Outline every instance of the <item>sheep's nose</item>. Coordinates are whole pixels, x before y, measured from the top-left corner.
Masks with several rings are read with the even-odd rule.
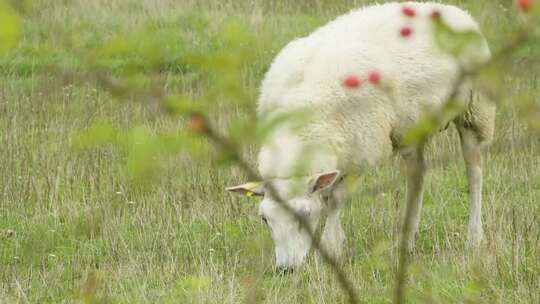
[[[279,275],[287,275],[293,273],[295,270],[295,268],[291,266],[280,266],[276,268],[276,274]]]

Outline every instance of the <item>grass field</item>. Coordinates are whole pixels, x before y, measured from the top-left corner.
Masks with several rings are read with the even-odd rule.
[[[106,122],[119,129],[136,130],[125,134],[128,142],[135,144],[144,134],[173,133],[184,128],[184,120],[159,114],[153,106],[139,102],[119,101],[93,82],[72,82],[50,66],[71,70],[85,70],[88,54],[118,36],[137,37],[135,30],[146,24],[169,29],[166,35],[149,33],[172,56],[161,69],[166,92],[182,91],[197,97],[211,85],[181,60],[187,52],[219,52],[221,46],[212,39],[226,21],[232,19],[247,24],[256,37],[250,48],[253,56],[241,74],[242,87],[253,95],[273,57],[290,39],[306,34],[340,14],[370,1],[330,1],[108,0],[40,0],[21,17],[19,44],[0,60],[0,303],[61,303],[92,299],[98,303],[341,303],[347,301],[331,271],[312,253],[306,266],[290,276],[273,276],[273,251],[270,236],[257,214],[257,199],[232,196],[224,192],[224,187],[244,180],[239,171],[212,160],[213,151],[203,147],[195,158],[184,152],[164,157],[150,179],[133,183],[124,169],[126,154],[109,144],[80,151],[72,147],[76,134],[95,122]],[[410,303],[540,303],[540,135],[530,130],[517,103],[540,96],[540,44],[537,40],[521,48],[501,80],[502,103],[498,109],[496,138],[485,159],[484,222],[486,241],[480,253],[472,255],[464,250],[468,214],[467,185],[456,132],[451,128],[429,145],[430,170],[427,182],[417,255],[413,258],[408,293]],[[404,201],[405,184],[397,157],[362,177],[361,186],[342,214],[347,238],[344,267],[364,303],[389,303],[392,298],[396,264],[397,213]],[[448,1],[468,9],[478,20],[493,50],[500,48],[522,19],[510,1]],[[220,114],[211,118],[220,129],[254,109],[255,101],[238,108],[217,105]],[[128,56],[105,62],[116,72],[146,64],[140,57]],[[252,160],[256,146],[245,151]]]

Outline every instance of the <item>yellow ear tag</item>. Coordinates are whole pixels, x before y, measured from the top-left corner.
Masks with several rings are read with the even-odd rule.
[[[254,189],[254,188],[258,187],[259,183],[255,182],[249,182],[245,184],[245,187],[250,190]]]
[[[259,186],[259,183],[253,182],[249,182],[245,184],[245,188],[249,190],[255,189],[255,188]],[[250,191],[248,191],[247,193],[246,191],[246,196],[250,197],[254,195],[254,192]]]

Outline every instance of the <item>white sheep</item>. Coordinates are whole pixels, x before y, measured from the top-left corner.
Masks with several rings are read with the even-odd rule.
[[[421,209],[425,166],[422,145],[408,143],[403,139],[413,127],[423,120],[426,111],[440,111],[452,92],[461,72],[490,60],[490,51],[484,38],[467,47],[459,56],[450,55],[437,47],[434,41],[434,18],[439,18],[453,30],[479,32],[478,26],[468,13],[456,7],[442,4],[409,2],[377,5],[354,10],[321,27],[308,36],[292,41],[278,54],[263,80],[258,106],[259,119],[269,119],[284,112],[305,110],[310,113],[304,126],[298,129],[291,123],[279,128],[261,148],[258,159],[259,171],[265,181],[226,188],[231,191],[265,196],[259,207],[259,213],[268,225],[275,245],[276,263],[281,269],[301,265],[312,244],[309,234],[301,228],[295,218],[280,206],[271,195],[264,195],[265,184],[271,183],[289,206],[306,219],[312,231],[316,229],[323,206],[328,207],[326,223],[320,243],[337,257],[341,254],[344,235],[338,214],[347,195],[341,178],[350,172],[361,173],[397,152],[402,156],[406,164],[408,203],[413,209],[412,233],[407,236],[409,249],[413,249]],[[491,103],[482,101],[472,91],[472,86],[468,80],[459,89],[457,100],[466,110],[450,119],[458,129],[469,182],[470,206],[468,245],[476,248],[482,240],[481,209],[482,176],[481,165],[481,146],[492,139],[494,128],[495,107]]]

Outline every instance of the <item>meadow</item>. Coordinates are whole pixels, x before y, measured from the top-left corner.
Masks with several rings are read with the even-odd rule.
[[[186,128],[185,118],[164,113],[155,102],[163,94],[183,93],[194,98],[213,98],[211,121],[219,133],[235,132],[235,122],[246,120],[254,110],[258,87],[275,54],[293,38],[303,36],[337,16],[372,1],[156,0],[40,0],[13,2],[19,18],[17,43],[0,56],[0,303],[282,303],[345,303],[347,299],[329,268],[313,252],[303,269],[287,276],[274,275],[271,237],[257,214],[258,198],[232,196],[223,188],[245,181],[243,173],[201,139],[189,137],[190,149],[182,149],[167,141]],[[483,220],[486,239],[479,253],[471,254],[465,248],[468,208],[466,175],[456,132],[452,126],[429,143],[428,156],[429,166],[417,254],[412,259],[407,290],[408,303],[540,303],[540,147],[539,116],[530,115],[540,106],[540,40],[536,37],[507,59],[504,72],[494,76],[499,99],[495,140],[485,153],[485,167]],[[405,184],[400,161],[397,157],[362,176],[357,190],[345,208],[342,218],[347,237],[343,267],[363,303],[389,303],[392,299],[397,259],[398,211],[404,206]],[[466,8],[477,19],[493,50],[501,49],[524,19],[511,1],[475,0],[444,1]],[[226,54],[227,44],[218,38],[229,33],[250,36],[249,44],[240,46],[247,52],[237,74],[227,76],[224,68],[209,66],[218,76],[201,73],[187,57],[197,54]],[[100,82],[103,70],[126,77],[131,87],[124,90]],[[253,165],[258,145],[249,143],[242,150]],[[115,144],[102,140],[113,128],[121,141]],[[158,71],[150,77],[139,77],[146,70]],[[239,93],[224,93],[228,88],[243,90]],[[160,56],[159,63],[152,66],[155,53]],[[235,62],[236,57],[217,57]],[[121,56],[108,56],[120,50]]]

